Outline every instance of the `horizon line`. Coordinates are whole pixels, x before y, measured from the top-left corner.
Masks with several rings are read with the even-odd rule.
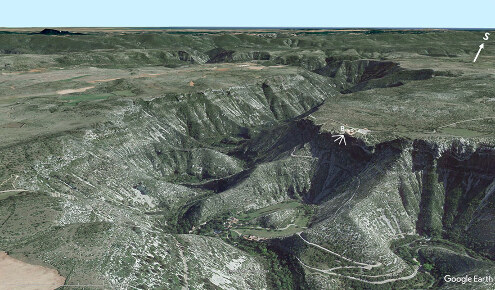
[[[374,27],[373,26],[367,27],[322,27],[300,26],[15,26],[17,27],[9,26],[0,26],[0,29],[24,29],[35,28],[40,29],[71,28],[125,28],[132,29],[136,28],[145,29],[204,29],[208,30],[229,29],[255,29],[298,30],[329,30],[327,29],[338,30],[351,29],[358,30],[381,29],[383,30],[388,29],[417,30],[493,30],[495,27],[438,27]]]

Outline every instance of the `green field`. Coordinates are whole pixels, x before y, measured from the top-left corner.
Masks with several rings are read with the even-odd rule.
[[[241,233],[243,235],[253,235],[258,237],[269,238],[288,236],[295,234],[297,232],[303,231],[307,226],[311,217],[311,209],[306,207],[300,202],[293,201],[293,202],[280,203],[254,211],[249,212],[238,217],[239,221],[245,224],[249,224],[249,226],[234,226],[231,230],[231,232]],[[277,228],[264,228],[252,222],[256,219],[285,209],[292,209],[296,211],[290,221]]]
[[[59,98],[62,100],[68,101],[69,106],[70,105],[76,105],[81,102],[84,101],[104,100],[113,95],[114,94],[84,94],[80,95],[69,95]]]

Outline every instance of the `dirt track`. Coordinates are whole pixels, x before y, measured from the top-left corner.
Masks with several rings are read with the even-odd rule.
[[[85,87],[77,89],[68,89],[57,91],[57,94],[62,95],[74,93],[81,93],[86,91],[87,90],[94,88],[94,86],[89,86],[91,87]]]

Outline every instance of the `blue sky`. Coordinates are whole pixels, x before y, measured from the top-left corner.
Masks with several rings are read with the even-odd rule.
[[[70,0],[60,1],[38,0],[34,1],[8,0],[1,4],[0,27],[91,27],[95,26],[158,27],[196,27],[200,26],[237,27],[400,27],[491,28],[495,27],[495,1],[445,1],[441,0],[393,1],[362,1],[352,0],[330,1],[272,1],[268,0],[234,1],[192,1],[154,1],[144,0],[138,1],[88,0],[84,1]]]

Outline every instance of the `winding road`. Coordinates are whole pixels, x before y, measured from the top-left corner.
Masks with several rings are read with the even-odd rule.
[[[16,189],[15,183],[19,177],[18,175],[15,175],[15,178],[12,182],[11,184],[13,189],[0,191],[0,193],[17,192],[24,192],[29,190],[21,189]],[[1,183],[0,182],[0,186],[4,185],[7,182],[14,177],[14,175],[11,175],[11,177],[5,180]]]
[[[446,127],[447,127],[461,123],[475,121],[487,119],[495,119],[495,117],[484,117],[482,118],[477,118],[465,120],[459,121],[445,125],[438,127],[438,129],[440,129]]]
[[[360,265],[365,269],[371,270],[373,268],[377,267],[382,266],[382,263],[370,264],[359,262],[352,260],[332,251],[317,244],[310,242],[303,238],[301,234],[303,232],[299,232],[297,233],[296,233],[303,241],[309,245],[316,247],[322,250],[332,254],[344,260],[355,264]]]
[[[297,148],[298,147],[294,147],[294,148],[291,154],[291,157],[303,158],[314,159],[319,159],[317,158],[312,156],[306,155],[298,155],[294,154]]]
[[[370,270],[373,268],[383,266],[383,264],[379,262],[375,264],[368,264],[352,260],[319,245],[308,241],[301,236],[302,231],[297,234],[303,241],[309,245],[316,247],[322,250],[332,254],[342,259],[360,266],[344,266],[336,267],[328,269],[320,269],[312,267],[307,265],[303,262],[297,257],[296,258],[303,266],[307,268],[321,273],[342,277],[353,280],[360,281],[365,283],[378,285],[383,284],[394,282],[401,280],[408,280],[413,278],[418,274],[419,266],[416,267],[413,272],[409,275],[395,278],[391,278],[379,281],[371,281],[351,276],[336,273],[333,271],[340,269],[363,269]],[[387,276],[392,275],[397,273],[398,271],[381,275],[367,276],[371,278]]]

